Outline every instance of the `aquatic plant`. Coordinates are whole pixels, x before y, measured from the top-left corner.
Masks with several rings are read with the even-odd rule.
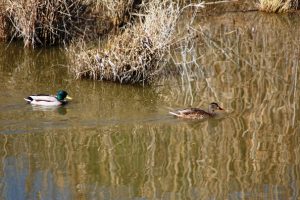
[[[76,78],[83,78],[85,77],[100,80],[106,80],[124,83],[145,83],[151,81],[161,70],[163,66],[163,58],[171,44],[174,34],[176,23],[180,14],[180,9],[178,5],[169,0],[159,1],[161,0],[155,0],[143,5],[143,13],[136,14],[138,17],[139,22],[132,24],[127,24],[127,28],[121,33],[110,38],[105,46],[100,48],[97,47],[89,49],[86,45],[78,44],[70,48],[69,48],[71,64],[69,68]]]
[[[259,0],[259,2],[258,6],[260,10],[268,12],[286,12],[292,9],[296,9],[300,7],[298,0]]]

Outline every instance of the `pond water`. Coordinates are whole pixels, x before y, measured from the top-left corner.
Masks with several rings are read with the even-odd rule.
[[[187,75],[183,69],[181,76],[165,79],[151,86],[142,87],[87,80],[75,80],[68,74],[64,52],[58,49],[34,50],[23,49],[21,44],[0,44],[0,193],[1,199],[150,199],[300,199],[300,135],[299,94],[300,18],[296,15],[269,15],[252,12],[250,13],[230,13],[197,19],[194,28],[199,35],[187,57],[177,49],[177,60],[196,58],[192,66],[195,70]],[[180,120],[168,115],[169,110],[191,106],[207,108],[208,104],[215,101],[227,110],[227,115],[220,118],[201,121]],[[23,98],[34,93],[50,93],[55,94],[58,89],[65,89],[73,99],[67,106],[51,109],[36,107],[26,104]]]

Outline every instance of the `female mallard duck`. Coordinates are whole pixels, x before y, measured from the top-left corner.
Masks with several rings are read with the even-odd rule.
[[[224,110],[218,104],[213,102],[213,103],[210,104],[208,108],[208,111],[205,111],[201,109],[197,108],[187,108],[182,110],[172,111],[168,113],[170,114],[180,118],[195,119],[201,119],[213,117],[217,115],[216,111],[220,110]]]
[[[33,105],[51,106],[56,106],[63,105],[67,103],[67,100],[64,99],[71,99],[73,98],[69,97],[67,92],[62,90],[59,90],[56,96],[51,95],[39,94],[35,95],[31,95],[26,98],[24,98],[24,100]]]

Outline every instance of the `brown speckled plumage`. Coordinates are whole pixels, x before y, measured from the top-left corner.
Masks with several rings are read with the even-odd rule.
[[[188,108],[180,110],[174,111],[169,112],[169,114],[173,115],[180,118],[195,119],[201,119],[213,117],[216,115],[216,110],[224,110],[216,103],[211,103],[209,106],[208,111],[205,111],[201,109],[197,108]]]

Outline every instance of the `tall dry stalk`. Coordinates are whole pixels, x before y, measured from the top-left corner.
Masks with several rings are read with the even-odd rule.
[[[4,9],[3,5],[0,4],[0,40],[5,40],[8,36],[9,35],[8,32],[7,19],[4,12],[3,11],[3,7]]]
[[[133,6],[134,0],[122,0],[116,1],[106,0],[102,0],[96,3],[99,5],[101,5],[106,12],[108,16],[112,19],[113,19],[113,24],[118,25],[116,24],[120,24],[124,19],[125,21],[126,16]]]
[[[19,1],[11,0],[5,0],[5,5],[8,17],[14,28],[15,32],[12,38],[23,38],[25,46],[52,45],[62,43],[66,43],[75,37],[84,37],[91,34],[95,26],[94,19],[91,13],[91,4],[83,0],[17,0]]]
[[[298,0],[259,0],[259,2],[258,6],[260,10],[268,12],[286,12],[294,8],[296,9],[299,7],[299,3]]]
[[[138,14],[140,22],[125,29],[124,32],[110,39],[105,48],[96,48],[88,49],[78,45],[70,49],[70,58],[72,62],[72,66],[70,66],[70,71],[78,78],[86,77],[96,79],[113,81],[123,83],[145,83],[151,81],[160,71],[163,58],[171,44],[173,37],[177,20],[181,11],[178,6],[169,0],[160,1],[158,0],[154,0],[145,5],[143,14]]]

